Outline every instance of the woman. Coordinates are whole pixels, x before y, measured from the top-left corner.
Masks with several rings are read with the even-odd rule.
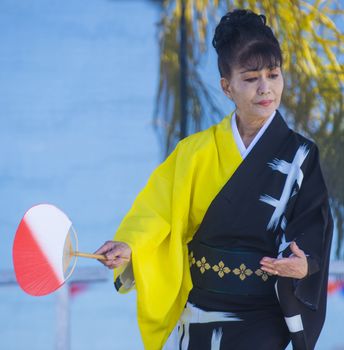
[[[327,276],[332,227],[327,192],[320,169],[317,148],[314,143],[289,129],[278,111],[283,89],[282,56],[279,44],[266,23],[265,17],[246,10],[236,10],[223,16],[215,32],[213,44],[218,54],[218,64],[223,92],[237,105],[235,112],[207,130],[194,134],[179,142],[175,150],[154,172],[122,222],[115,236],[116,241],[107,242],[95,253],[107,255],[108,260],[103,263],[110,268],[115,268],[115,286],[121,292],[126,292],[136,285],[138,302],[138,318],[145,348],[151,350],[162,349],[172,331],[165,348],[179,349],[243,349],[284,349],[291,340],[294,349],[313,349],[320,333],[325,317]]]

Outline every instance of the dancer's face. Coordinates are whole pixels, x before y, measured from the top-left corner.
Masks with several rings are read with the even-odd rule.
[[[235,104],[237,109],[236,110],[237,115],[250,119],[266,119],[279,107],[284,84],[282,73],[280,67],[276,67],[272,69],[268,68],[264,68],[261,70],[250,70],[240,67],[232,68],[231,76],[229,79],[221,78],[221,85],[224,92]]]

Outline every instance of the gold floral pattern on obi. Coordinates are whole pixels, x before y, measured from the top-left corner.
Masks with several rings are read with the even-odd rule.
[[[239,268],[235,268],[233,271],[233,272],[235,275],[239,275],[239,277],[242,281],[248,276],[252,275],[253,271],[246,267],[246,265],[242,263]]]
[[[260,269],[257,269],[255,272],[256,275],[260,277],[261,277],[264,282],[267,281],[268,277],[273,275],[269,273]]]
[[[189,255],[189,263],[190,267],[196,263],[196,260],[194,256],[193,251],[191,251],[191,253]]]
[[[220,278],[223,278],[224,275],[229,273],[231,270],[222,262],[224,261],[221,261],[217,264],[219,265],[215,265],[212,267],[213,271],[217,272]]]
[[[195,256],[193,250],[188,254],[190,268],[195,265],[203,275],[205,271],[210,270],[214,271],[220,278],[222,278],[227,274],[233,273],[234,275],[239,276],[240,280],[243,281],[249,276],[253,275],[253,271],[244,264],[246,263],[241,263],[239,268],[230,269],[232,268],[226,266],[224,261],[222,260],[217,263],[218,264],[210,265],[214,262],[208,262],[206,257],[204,255],[199,261]],[[259,268],[254,271],[255,275],[264,282],[265,282],[273,275]]]
[[[204,257],[202,257],[200,261],[199,259],[196,263],[197,267],[199,267],[202,274],[206,271],[204,270],[209,270],[210,268],[210,267],[209,263],[206,262],[206,258]]]

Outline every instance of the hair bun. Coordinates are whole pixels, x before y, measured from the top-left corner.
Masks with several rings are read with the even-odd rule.
[[[263,14],[258,15],[249,10],[242,9],[238,9],[228,13],[221,18],[220,22],[216,28],[214,37],[212,41],[213,46],[218,53],[221,48],[230,40],[235,36],[240,35],[240,30],[244,27],[250,27],[250,28],[259,26],[260,27],[266,25],[266,18]]]
[[[266,23],[266,18],[263,14],[258,15],[253,12],[250,10],[242,9],[238,9],[228,13],[221,18],[220,24],[223,22],[230,25],[265,25]]]

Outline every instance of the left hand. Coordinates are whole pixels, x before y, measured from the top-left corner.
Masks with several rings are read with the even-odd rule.
[[[307,276],[308,270],[308,265],[307,258],[304,252],[297,245],[295,241],[290,244],[290,248],[293,254],[286,258],[274,258],[266,257],[262,258],[260,262],[262,266],[261,269],[273,275],[277,275],[283,277],[287,277],[301,279]]]

